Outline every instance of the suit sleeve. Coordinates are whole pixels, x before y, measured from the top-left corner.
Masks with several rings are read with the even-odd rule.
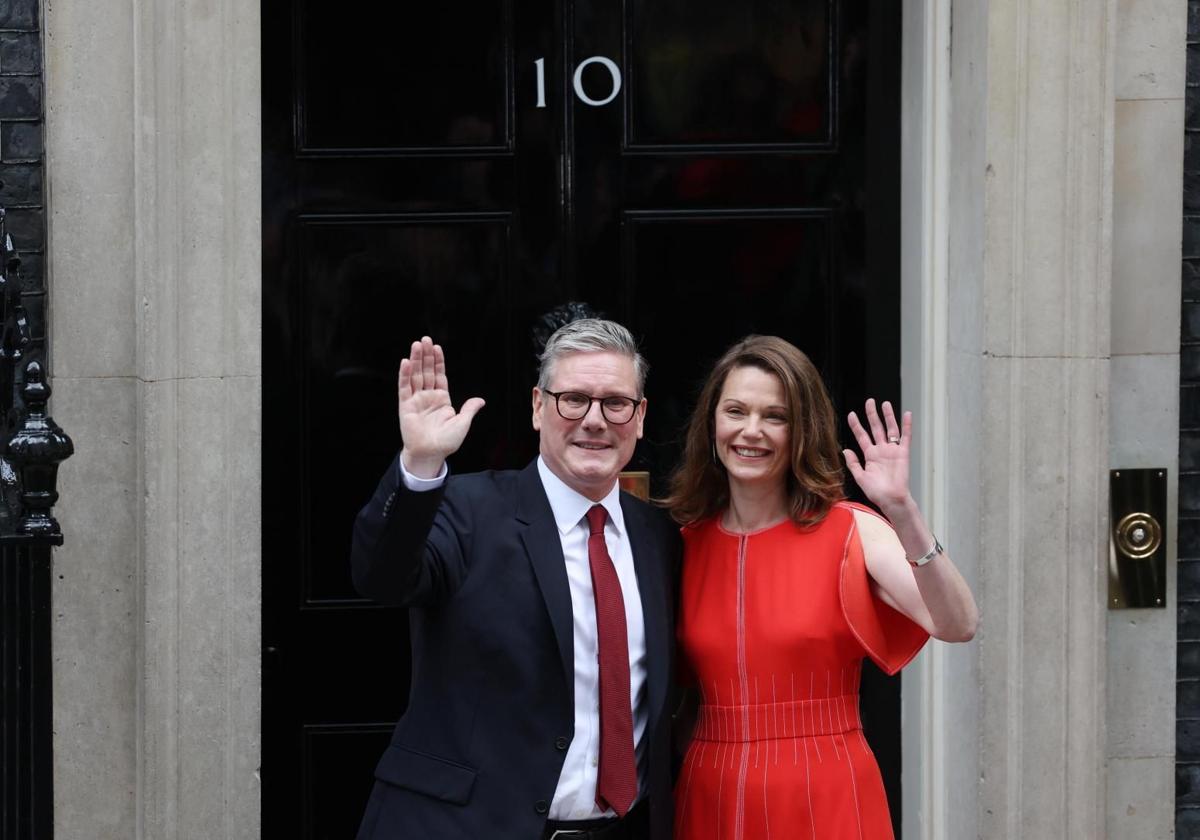
[[[472,521],[456,482],[449,480],[438,489],[421,492],[409,490],[401,482],[397,463],[393,461],[381,480],[372,498],[356,517],[353,534],[351,560],[354,585],[359,594],[381,603],[409,606],[427,606],[443,600],[455,591],[465,577],[467,550],[472,532]]]

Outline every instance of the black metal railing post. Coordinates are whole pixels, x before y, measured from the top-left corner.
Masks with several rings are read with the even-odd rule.
[[[57,499],[57,466],[74,452],[72,442],[46,412],[51,390],[44,373],[44,291],[22,289],[19,257],[5,228],[5,209],[0,208],[0,471],[0,838],[7,840],[51,840],[53,828],[52,795],[52,745],[51,548],[62,544],[63,536],[51,510]]]

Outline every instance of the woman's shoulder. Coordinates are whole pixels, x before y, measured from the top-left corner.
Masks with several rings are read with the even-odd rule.
[[[862,504],[846,500],[842,500],[833,504],[832,508],[845,514],[861,528],[869,528],[873,530],[879,527],[892,530],[890,523],[882,514],[872,508]]]
[[[705,538],[719,532],[718,524],[719,520],[719,514],[681,525],[679,530],[686,544]]]

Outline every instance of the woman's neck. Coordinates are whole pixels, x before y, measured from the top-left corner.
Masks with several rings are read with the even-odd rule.
[[[731,483],[729,505],[723,516],[723,525],[729,530],[740,533],[751,533],[778,523],[788,517],[789,513],[786,493],[782,485],[759,487]]]

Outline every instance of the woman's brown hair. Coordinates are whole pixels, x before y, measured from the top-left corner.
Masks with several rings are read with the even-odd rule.
[[[660,501],[680,524],[690,524],[720,513],[730,503],[727,475],[715,452],[714,420],[717,404],[727,376],[735,368],[754,367],[779,377],[786,395],[791,447],[791,467],[785,479],[791,519],[802,527],[820,522],[835,502],[844,498],[841,450],[836,437],[836,423],[832,403],[817,369],[802,351],[779,337],[750,335],[733,345],[718,361],[704,383],[687,428],[682,461],[670,477],[668,496]]]

